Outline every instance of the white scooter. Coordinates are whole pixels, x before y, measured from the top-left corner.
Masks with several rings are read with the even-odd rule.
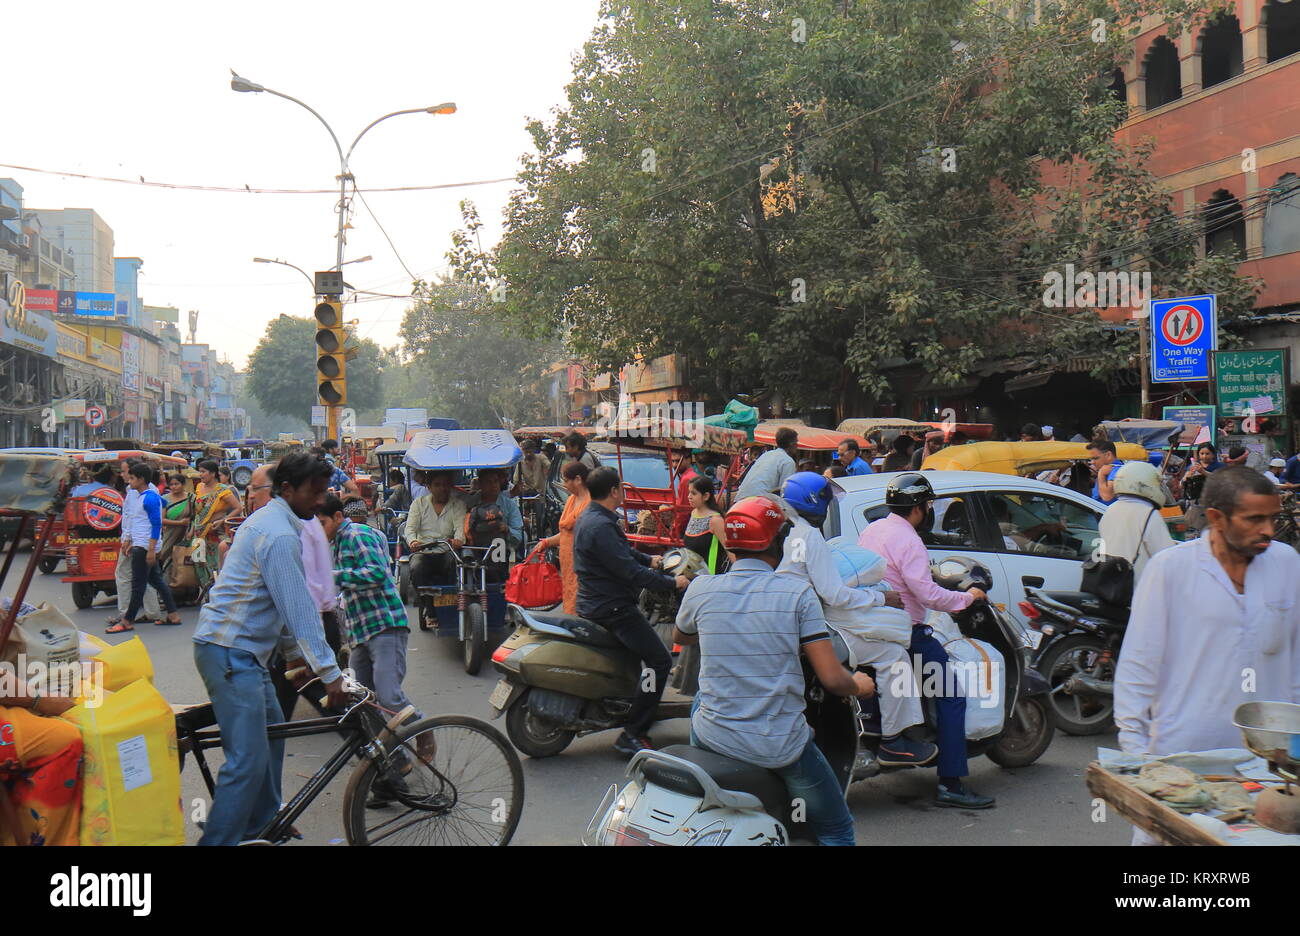
[[[792,839],[815,840],[798,803],[792,802],[783,781],[772,771],[687,745],[674,745],[659,751],[642,751],[633,757],[626,768],[629,781],[621,790],[611,785],[581,840],[588,845],[788,845]],[[1049,685],[1030,665],[1030,652],[1008,617],[978,605],[956,616],[965,634],[989,640],[1012,665],[1003,668],[1006,715],[1001,732],[967,744],[969,757],[985,754],[1002,767],[1024,767],[1036,760],[1049,746],[1056,727],[1053,711],[1045,698]],[[851,783],[887,770],[916,768],[882,768],[873,757],[880,735],[863,729],[864,711],[858,699],[835,696],[824,689],[804,659],[806,718],[818,744],[845,792]],[[948,588],[992,585],[988,570],[971,560],[954,558],[933,569],[937,582]],[[832,630],[832,640],[840,660],[848,665],[851,656],[843,641]],[[933,708],[927,704],[927,723],[933,726]]]

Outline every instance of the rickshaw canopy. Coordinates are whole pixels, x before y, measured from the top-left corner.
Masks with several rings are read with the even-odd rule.
[[[407,444],[403,462],[409,467],[423,471],[454,470],[467,470],[511,467],[521,460],[522,452],[509,431],[502,429],[467,429],[451,430],[434,429],[417,431]],[[390,446],[378,447],[375,454],[383,454]]]
[[[595,436],[598,431],[596,427],[586,426],[527,426],[516,428],[512,433],[517,440],[527,437],[544,437],[561,438],[575,432],[590,437]]]
[[[982,423],[947,423],[934,421],[925,423],[932,430],[938,429],[945,433],[945,439],[950,439],[953,434],[959,432],[969,439],[980,440],[990,440],[996,427],[992,424]]]
[[[1117,421],[1104,421],[1098,425],[1105,431],[1107,438],[1116,443],[1125,442],[1135,443],[1147,449],[1168,449],[1173,441],[1175,444],[1186,428],[1182,422],[1167,420],[1126,419]]]
[[[799,422],[765,421],[758,424],[754,431],[754,441],[771,446],[775,445],[776,434],[782,428],[793,428],[798,434],[797,448],[807,451],[836,451],[841,442],[851,439],[864,449],[868,446],[865,437],[850,432],[814,427]]]
[[[898,417],[872,417],[870,418],[852,418],[843,420],[837,427],[837,431],[865,437],[874,432],[880,431],[885,441],[889,442],[903,432],[917,432],[922,433],[931,431],[933,427],[926,423]]]
[[[256,438],[247,438],[245,439],[224,441],[218,444],[224,448],[248,448],[266,445],[263,439]]]
[[[921,465],[922,470],[975,470],[1002,474],[1022,476],[1063,467],[1072,463],[1088,461],[1090,457],[1086,444],[1054,441],[1015,442],[986,441],[948,447],[927,457]],[[1147,460],[1147,450],[1141,446],[1130,443],[1117,443],[1117,458],[1126,461]]]
[[[128,450],[92,450],[73,454],[73,458],[88,465],[97,464],[119,464],[132,460],[162,466],[188,467],[186,459],[145,450]]]
[[[60,454],[40,454],[10,449],[0,452],[0,514],[51,514],[56,508],[63,483],[69,478],[72,466],[68,456]]]
[[[742,453],[749,441],[745,432],[706,424],[697,420],[681,420],[653,417],[640,417],[612,422],[595,434],[594,440],[604,442],[658,448],[699,450],[732,455]]]

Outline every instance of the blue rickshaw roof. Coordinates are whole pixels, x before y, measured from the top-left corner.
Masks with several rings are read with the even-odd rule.
[[[417,432],[406,444],[408,449],[402,461],[410,467],[420,470],[465,470],[512,467],[522,459],[522,451],[509,431],[502,429],[465,429],[453,430],[434,429]]]

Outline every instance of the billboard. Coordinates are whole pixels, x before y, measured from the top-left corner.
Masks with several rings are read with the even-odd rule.
[[[115,314],[115,295],[111,293],[103,293],[60,290],[57,294],[57,311],[66,315],[113,318]]]

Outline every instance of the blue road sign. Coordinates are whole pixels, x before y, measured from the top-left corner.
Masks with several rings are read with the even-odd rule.
[[[1211,352],[1217,349],[1216,297],[1211,295],[1166,299],[1152,299],[1149,304],[1149,317],[1151,332],[1151,378],[1153,382],[1209,381]]]

